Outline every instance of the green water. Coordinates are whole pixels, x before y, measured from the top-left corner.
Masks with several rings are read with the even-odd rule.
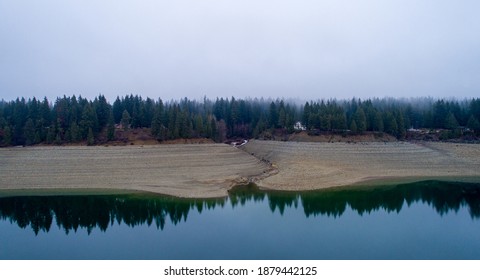
[[[480,259],[480,184],[453,183],[429,181],[419,183],[385,187],[308,192],[302,193],[263,192],[250,185],[233,189],[228,198],[211,200],[195,199],[183,199],[143,194],[119,194],[59,196],[16,196],[0,198],[0,259]]]

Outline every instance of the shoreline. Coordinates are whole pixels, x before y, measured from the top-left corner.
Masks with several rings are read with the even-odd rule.
[[[17,193],[41,195],[71,195],[145,192],[183,198],[218,198],[228,196],[228,191],[238,185],[254,183],[262,190],[297,192],[337,188],[352,188],[389,185],[430,180],[480,183],[480,163],[480,146],[470,144],[421,142],[417,143],[404,142],[382,143],[314,143],[265,141],[253,140],[238,149],[224,144],[188,144],[143,146],[104,147],[98,146],[36,147],[0,149],[0,196],[12,196]]]
[[[169,197],[177,199],[200,199],[204,200],[228,198],[230,192],[238,188],[243,188],[247,184],[234,184],[228,189],[226,195],[218,196],[194,196],[196,197],[167,194],[159,192],[154,192],[142,190],[111,189],[81,188],[70,189],[60,188],[55,188],[47,189],[43,188],[19,189],[0,189],[0,198],[23,196],[92,196],[117,195],[137,195],[156,196]],[[363,181],[355,184],[313,189],[299,190],[290,190],[267,188],[260,186],[255,183],[246,183],[249,184],[254,184],[255,188],[260,191],[267,192],[296,193],[300,193],[320,191],[332,191],[355,190],[375,189],[393,187],[399,185],[432,181],[459,183],[469,183],[480,184],[480,177],[467,177],[463,178],[449,177],[428,177],[402,178],[381,178]]]
[[[429,180],[452,181],[480,182],[480,162],[480,145],[455,143],[409,142],[402,142],[374,143],[370,142],[350,143],[315,143],[262,141],[254,140],[245,145],[244,150],[260,159],[266,160],[278,168],[278,173],[256,183],[261,189],[272,190],[297,191],[316,190],[333,188],[389,185]]]

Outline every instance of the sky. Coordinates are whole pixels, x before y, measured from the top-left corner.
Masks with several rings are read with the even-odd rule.
[[[18,97],[55,99],[60,96],[80,95],[90,99],[102,93],[112,103],[117,95],[137,94],[143,97],[168,100],[186,97],[193,99],[224,97],[247,98],[298,98],[303,100],[387,97],[412,97],[463,98],[480,97],[480,1],[412,0],[183,0],[101,0],[0,0],[0,99],[12,100]]]

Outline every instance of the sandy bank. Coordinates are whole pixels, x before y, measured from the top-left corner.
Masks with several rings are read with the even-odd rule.
[[[277,174],[257,182],[260,187],[278,190],[308,190],[359,184],[376,184],[391,181],[416,181],[428,179],[446,179],[476,181],[480,178],[480,145],[444,143],[429,143],[423,142],[418,144],[405,142],[376,143],[372,142],[351,144],[347,143],[310,143],[267,141],[252,141],[244,146],[245,151],[258,157],[269,161],[279,169]]]
[[[268,169],[268,165],[240,150],[227,145],[219,144],[168,145],[111,147],[88,147],[84,146],[68,147],[44,147],[0,149],[0,190],[24,190],[43,189],[47,190],[62,189],[101,189],[138,190],[183,197],[219,197],[227,195],[227,190],[233,185],[245,181],[249,178],[262,175]]]
[[[378,143],[314,143],[263,141],[252,140],[240,149],[221,144],[160,145],[150,146],[98,147],[75,146],[71,147],[44,147],[0,149],[0,190],[17,190],[25,191],[41,189],[48,193],[63,190],[109,190],[144,191],[182,197],[217,197],[226,196],[229,189],[234,185],[260,178],[257,184],[263,188],[279,190],[308,190],[359,184],[376,184],[388,181],[417,181],[427,179],[461,179],[469,181],[478,181],[480,177],[480,145],[422,142],[417,144],[404,142]]]

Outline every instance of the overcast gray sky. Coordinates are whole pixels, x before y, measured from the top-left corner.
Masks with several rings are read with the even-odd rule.
[[[131,0],[77,0],[0,0],[0,99],[11,100],[17,97],[47,97],[52,100],[59,96],[80,95],[91,98],[103,93],[111,103],[117,95],[138,94],[144,97],[170,99],[211,97],[298,97],[305,100],[323,98],[430,96],[435,97],[480,97],[480,1],[412,0],[324,0]]]

